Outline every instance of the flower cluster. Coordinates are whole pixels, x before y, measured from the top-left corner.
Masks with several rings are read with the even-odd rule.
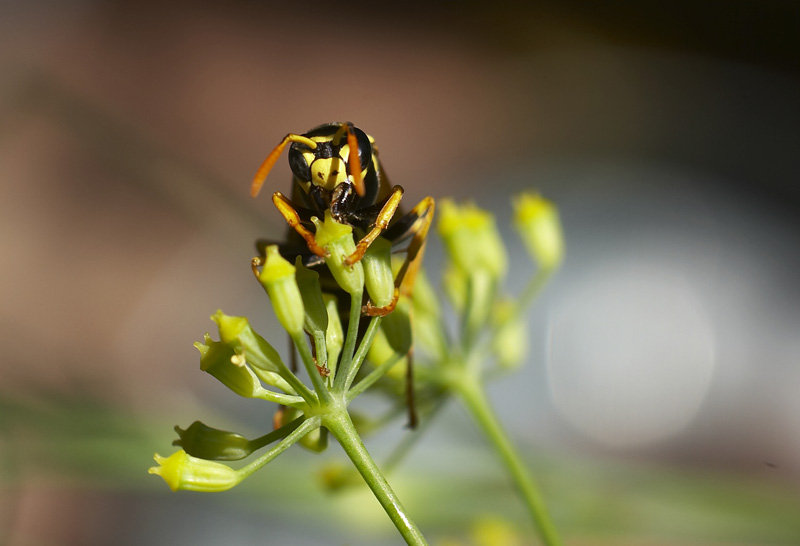
[[[397,287],[409,264],[392,263],[392,244],[378,236],[360,260],[349,263],[356,250],[356,236],[351,226],[336,221],[328,210],[322,219],[313,218],[315,243],[324,253],[324,266],[318,270],[304,266],[299,256],[293,264],[273,245],[251,263],[253,272],[270,299],[276,317],[293,342],[311,385],[303,381],[282,359],[273,346],[253,329],[247,319],[218,311],[210,318],[216,323],[219,341],[206,334],[203,341],[195,344],[200,353],[200,368],[238,395],[277,403],[274,429],[255,439],[195,422],[184,430],[176,426],[178,451],[168,457],[154,456],[158,465],[148,471],[161,476],[172,490],[215,491],[228,490],[296,443],[318,452],[328,446],[328,433],[333,434],[409,545],[426,543],[364,447],[347,408],[354,398],[379,381],[412,408],[415,397],[434,404],[449,393],[461,399],[500,451],[523,492],[547,544],[558,543],[536,491],[490,412],[483,390],[484,361],[492,357],[502,368],[514,368],[527,354],[523,312],[551,273],[559,266],[565,251],[556,207],[537,195],[523,195],[516,200],[515,225],[539,267],[521,298],[501,298],[501,287],[509,262],[493,216],[471,204],[460,205],[444,200],[438,228],[450,258],[443,274],[446,298],[461,320],[456,336],[448,334],[444,311],[430,283],[420,270],[412,290],[402,293]],[[412,347],[420,365],[416,385],[412,381]],[[254,458],[236,469],[226,463]],[[360,370],[365,359],[371,365]]]
[[[449,397],[459,400],[474,419],[498,454],[519,489],[544,542],[551,546],[560,542],[539,491],[496,418],[485,392],[486,381],[498,372],[514,370],[527,358],[529,336],[524,313],[563,260],[564,242],[558,212],[554,205],[537,194],[523,194],[516,198],[514,204],[514,225],[526,248],[537,265],[522,293],[511,297],[503,293],[503,283],[508,267],[507,252],[492,215],[471,203],[460,205],[448,200],[440,202],[438,231],[448,254],[441,279],[447,302],[458,318],[455,332],[443,318],[445,307],[440,303],[435,291],[425,276],[420,274],[406,312],[413,317],[415,395],[423,420],[431,418],[434,411]],[[381,327],[369,355],[370,364],[377,367],[385,366],[397,352],[407,345],[396,346],[411,333],[398,334],[387,320]],[[409,375],[409,360],[403,359],[382,379],[387,392],[403,393],[402,384]],[[486,366],[493,360],[495,367]],[[402,443],[399,452],[407,447]]]

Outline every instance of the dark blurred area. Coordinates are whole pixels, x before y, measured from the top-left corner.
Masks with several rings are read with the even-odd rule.
[[[0,283],[3,350],[0,365],[0,544],[391,544],[398,540],[366,495],[329,497],[315,485],[320,462],[340,455],[282,457],[235,491],[215,496],[172,494],[146,471],[154,451],[170,452],[171,426],[200,419],[221,427],[260,429],[271,421],[261,405],[236,399],[199,370],[194,342],[213,326],[207,317],[217,309],[249,317],[262,333],[279,330],[248,267],[257,237],[280,237],[286,228],[267,198],[249,199],[249,182],[264,157],[287,132],[301,133],[323,122],[350,120],[375,137],[391,182],[404,186],[409,204],[429,195],[472,199],[494,212],[510,243],[512,288],[521,286],[532,268],[507,222],[512,194],[535,187],[559,205],[567,240],[567,262],[530,315],[532,355],[519,375],[498,381],[492,390],[501,414],[537,472],[568,544],[800,544],[800,288],[800,4],[792,1],[447,3],[226,2],[28,1],[0,2]],[[461,536],[465,514],[502,513],[532,536],[509,486],[462,413],[451,408],[396,474],[400,492],[433,540]],[[290,172],[282,160],[268,179],[269,191],[288,191]],[[438,278],[442,247],[432,240],[425,260],[431,277]],[[368,443],[378,454],[389,435]]]

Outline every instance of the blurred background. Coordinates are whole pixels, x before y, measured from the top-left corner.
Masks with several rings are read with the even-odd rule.
[[[412,203],[427,195],[471,199],[495,212],[511,251],[511,290],[521,287],[533,268],[508,224],[511,196],[524,189],[538,189],[560,207],[568,248],[566,262],[529,315],[532,354],[523,369],[491,386],[500,413],[533,469],[568,544],[800,544],[800,8],[795,1],[612,2],[402,2],[390,8],[366,2],[196,2],[6,0],[0,3],[0,310],[3,346],[0,362],[0,545],[398,544],[400,538],[363,490],[331,497],[317,486],[323,463],[343,458],[335,445],[320,457],[295,448],[234,490],[220,495],[171,494],[160,479],[146,474],[153,452],[171,453],[172,426],[197,420],[246,433],[263,430],[272,418],[262,403],[240,400],[200,371],[194,342],[213,326],[207,317],[218,308],[249,317],[260,332],[278,331],[265,297],[248,269],[256,237],[279,237],[286,228],[267,198],[249,199],[249,179],[282,135],[331,121],[350,120],[376,138],[386,170]],[[435,424],[392,477],[400,496],[433,543],[479,544],[472,521],[501,517],[525,545],[535,542],[513,491],[464,413],[452,406]],[[367,442],[380,459],[404,431],[401,424]],[[437,279],[442,247],[433,240],[425,257],[430,276]],[[290,172],[282,160],[267,183],[288,192]]]

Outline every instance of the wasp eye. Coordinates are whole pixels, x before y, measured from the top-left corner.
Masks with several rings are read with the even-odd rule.
[[[355,127],[353,129],[357,139],[358,147],[359,159],[363,170],[368,168],[372,160],[372,146],[368,137],[363,131]]]
[[[310,181],[311,177],[310,168],[303,154],[299,144],[294,142],[290,148],[288,156],[291,170],[298,179],[306,182]],[[304,145],[303,148],[307,148]]]

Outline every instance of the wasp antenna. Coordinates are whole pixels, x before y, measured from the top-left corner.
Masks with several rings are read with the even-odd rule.
[[[312,149],[316,149],[317,143],[307,137],[290,133],[286,135],[282,141],[273,149],[264,161],[259,168],[252,181],[250,193],[253,198],[257,197],[270,171],[277,161],[286,146],[290,142],[298,142],[307,145]]]
[[[346,125],[347,129],[347,140],[349,151],[348,161],[350,173],[351,173],[355,189],[358,195],[362,197],[365,195],[365,188],[362,176],[362,168],[359,157],[359,151],[357,139],[352,124],[348,122]]]

